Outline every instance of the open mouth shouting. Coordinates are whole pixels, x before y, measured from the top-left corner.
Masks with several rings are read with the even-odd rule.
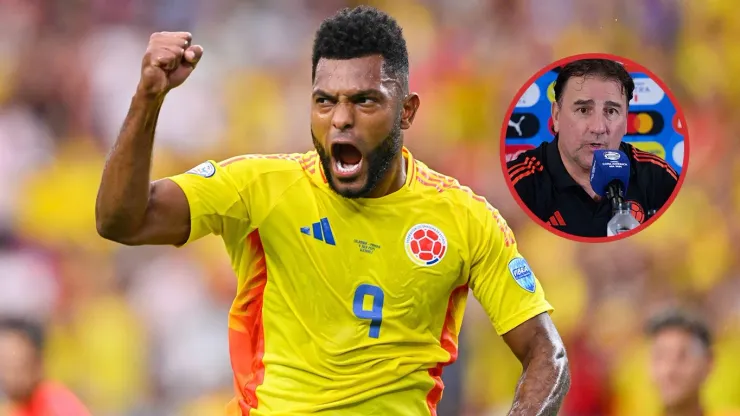
[[[333,176],[339,180],[347,182],[357,179],[361,173],[363,165],[363,153],[355,146],[347,141],[336,141],[331,146],[331,164]]]

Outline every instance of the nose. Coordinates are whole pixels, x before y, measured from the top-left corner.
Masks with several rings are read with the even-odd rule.
[[[607,117],[603,114],[595,114],[590,118],[589,123],[589,128],[592,134],[597,135],[602,135],[607,133]]]
[[[353,127],[354,123],[354,112],[353,107],[351,103],[344,102],[340,102],[335,105],[334,111],[332,115],[332,126],[336,129],[340,131],[344,131],[349,129]]]

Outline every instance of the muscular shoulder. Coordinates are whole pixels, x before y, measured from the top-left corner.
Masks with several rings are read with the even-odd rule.
[[[477,195],[467,186],[463,185],[455,178],[438,172],[430,168],[422,162],[416,161],[415,173],[416,187],[428,198],[450,204],[456,208],[467,208],[473,205],[474,202],[485,202],[485,198]]]
[[[315,168],[315,164],[317,156],[315,151],[305,153],[275,154],[251,154],[236,156],[219,162],[218,165],[230,174],[236,178],[241,177],[261,177],[267,174],[279,173],[300,175]]]
[[[225,172],[233,180],[236,187],[242,189],[256,185],[265,185],[278,187],[315,173],[317,156],[315,151],[304,153],[278,154],[251,154],[236,156],[217,163],[217,169]]]

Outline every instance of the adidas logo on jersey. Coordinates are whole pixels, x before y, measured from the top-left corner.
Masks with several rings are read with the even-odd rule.
[[[336,245],[331,227],[327,218],[322,218],[319,222],[315,222],[310,226],[301,227],[300,230],[301,233],[309,236],[313,236],[316,240],[322,241],[330,245]]]

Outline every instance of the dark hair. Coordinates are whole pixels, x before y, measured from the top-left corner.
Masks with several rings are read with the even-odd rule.
[[[43,327],[39,324],[33,321],[17,318],[4,318],[0,320],[0,333],[5,332],[13,332],[18,333],[26,338],[32,345],[38,354],[42,353],[45,343],[45,336]]]
[[[330,59],[348,59],[359,58],[374,55],[381,55],[384,59],[383,67],[386,73],[399,80],[405,91],[408,87],[408,80],[409,64],[406,43],[400,26],[391,16],[379,10],[369,6],[359,6],[353,9],[345,8],[323,21],[317,31],[314,41],[312,59],[312,82],[315,78],[317,63],[321,58]]]
[[[569,63],[562,67],[558,75],[554,85],[554,91],[555,99],[560,105],[564,87],[569,79],[573,77],[598,76],[605,79],[618,81],[622,87],[622,93],[626,96],[628,105],[632,98],[635,86],[634,81],[629,73],[622,64],[612,60],[604,59],[581,59]]]
[[[676,308],[672,308],[664,311],[654,316],[648,323],[646,327],[646,331],[649,336],[653,337],[665,330],[672,329],[677,329],[682,330],[699,340],[706,349],[710,349],[712,344],[712,334],[707,324],[697,315],[688,311]]]

